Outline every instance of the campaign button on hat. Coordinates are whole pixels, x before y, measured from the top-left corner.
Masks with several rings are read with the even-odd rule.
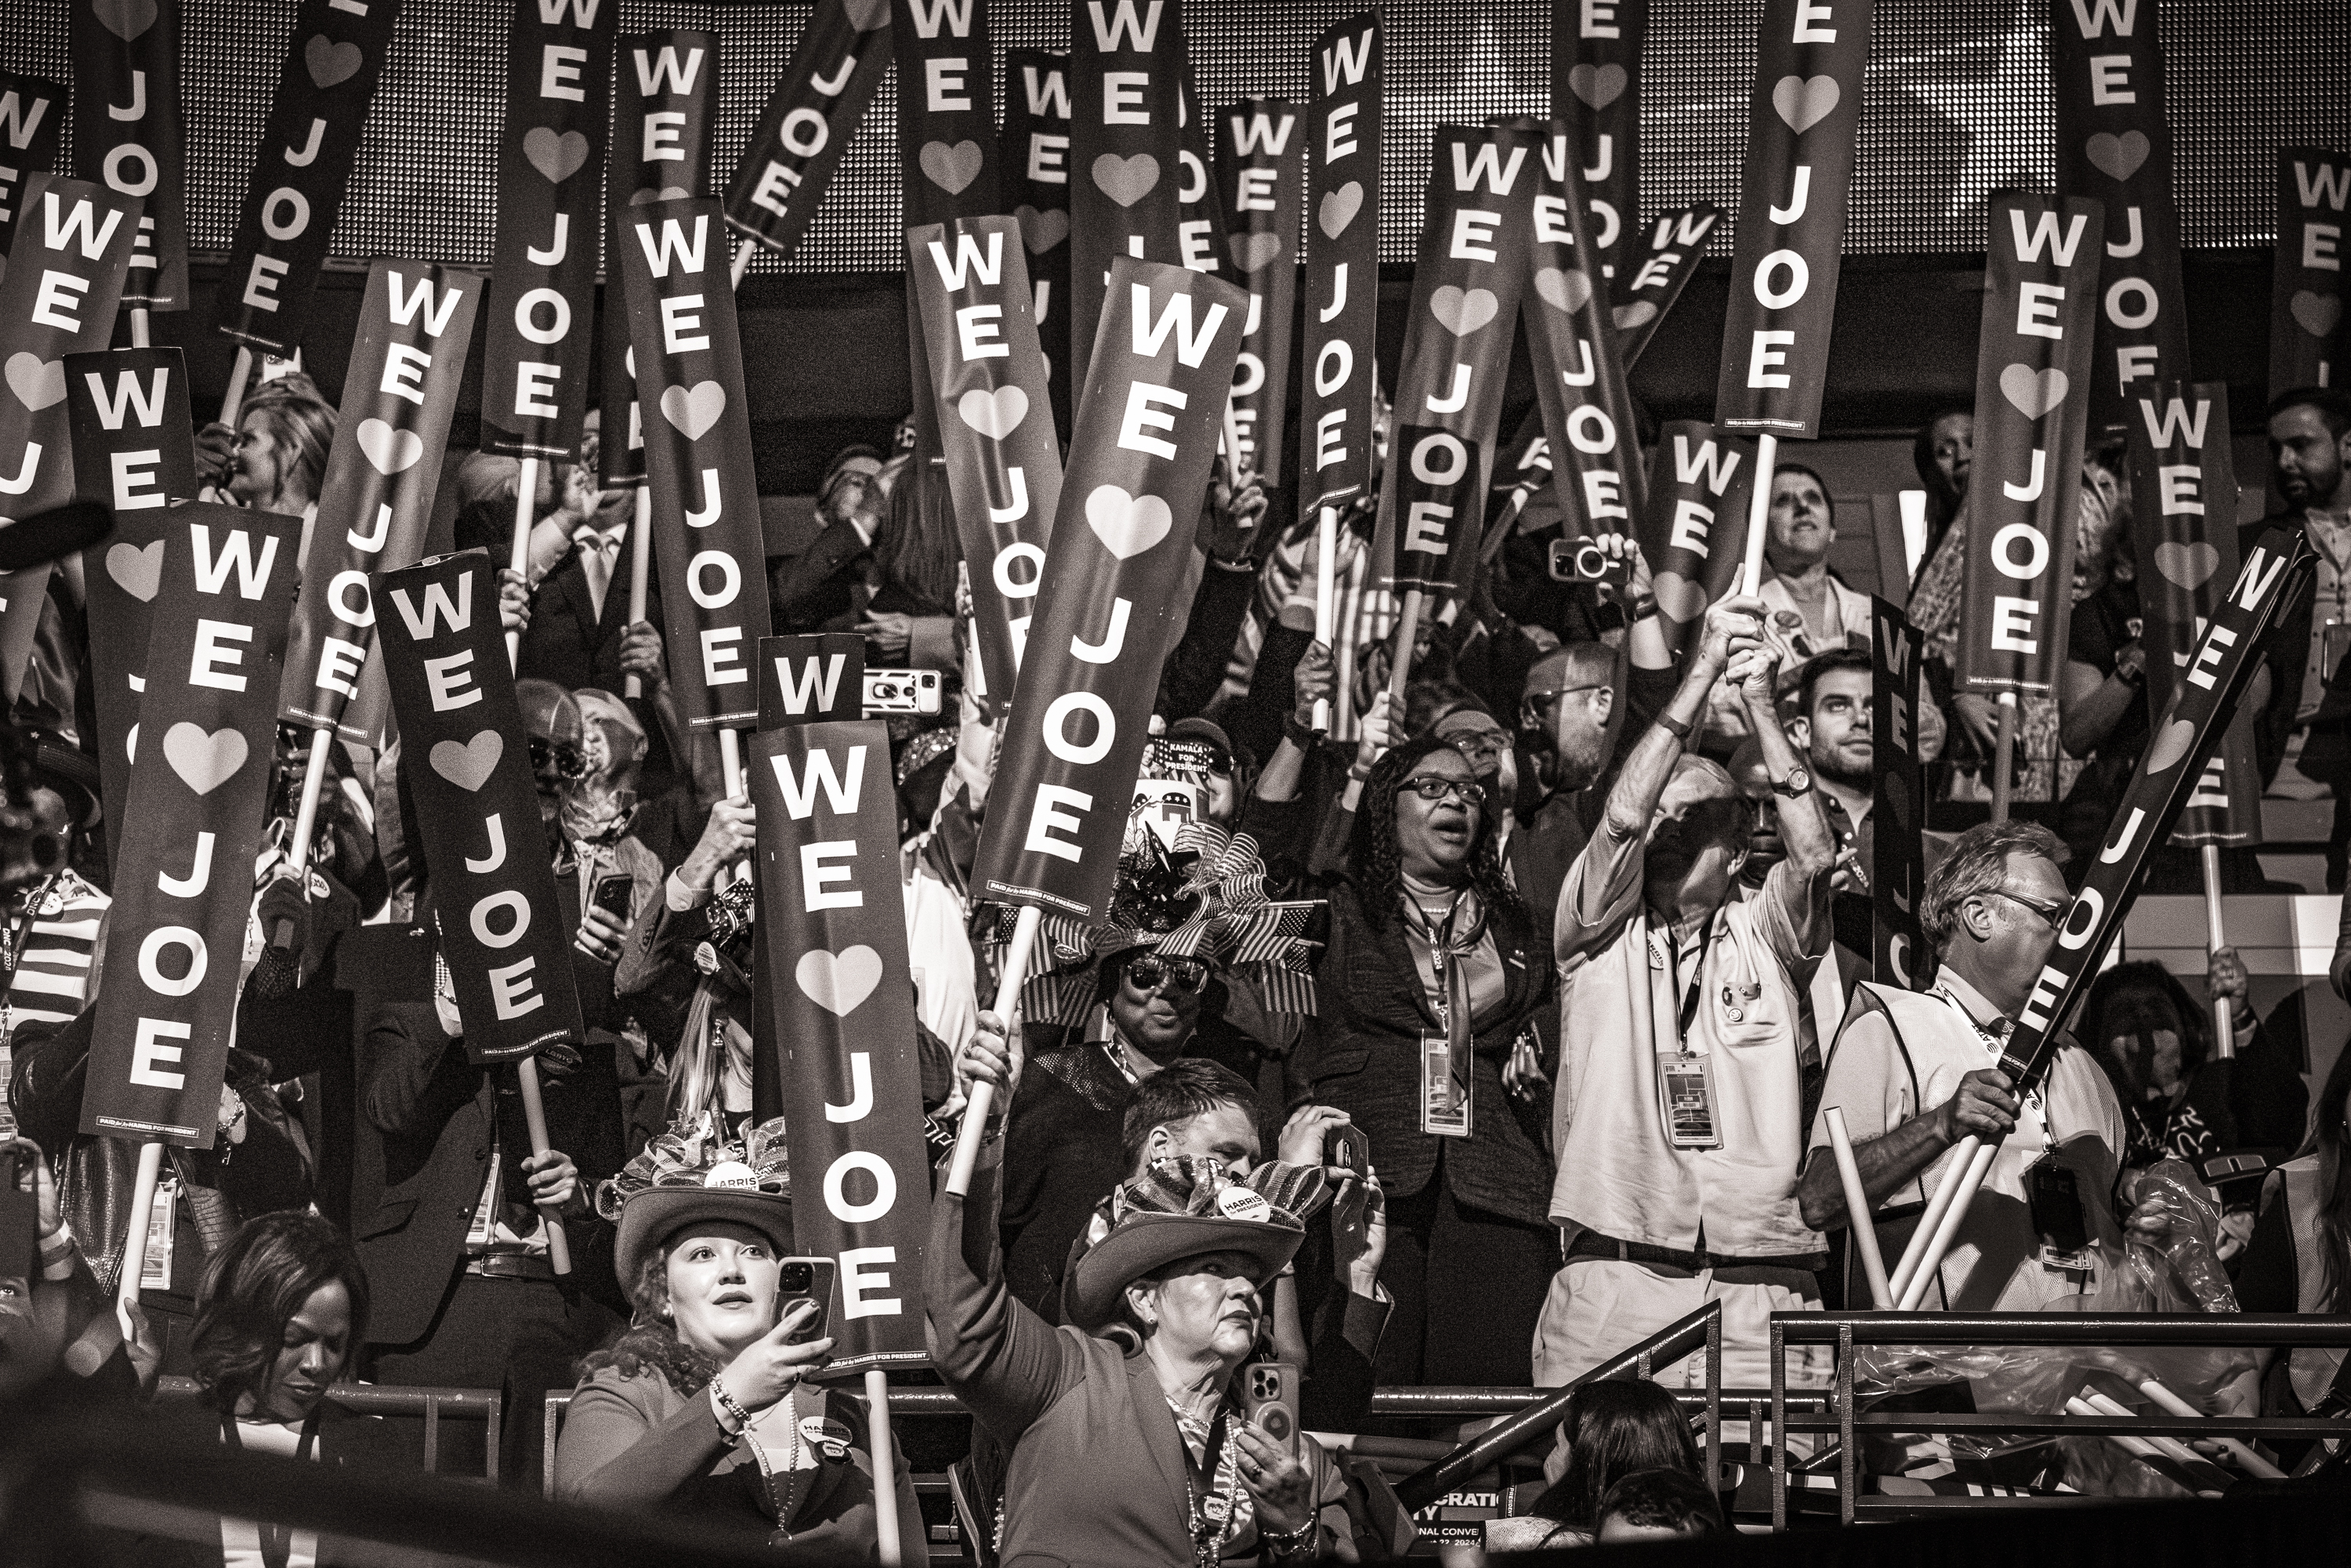
[[[705,1174],[703,1184],[705,1187],[754,1188],[758,1187],[758,1176],[751,1166],[739,1161],[725,1160],[714,1164]]]
[[[1270,1206],[1265,1198],[1250,1188],[1239,1186],[1228,1186],[1217,1193],[1216,1201],[1219,1212],[1227,1218],[1259,1223],[1269,1223],[1270,1218]]]

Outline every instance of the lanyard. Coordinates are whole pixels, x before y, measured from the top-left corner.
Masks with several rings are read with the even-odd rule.
[[[1186,1467],[1187,1524],[1193,1535],[1196,1568],[1214,1568],[1234,1531],[1238,1501],[1215,1490],[1228,1421],[1228,1412],[1220,1406],[1204,1445],[1204,1460],[1195,1460],[1188,1441],[1185,1439],[1180,1412],[1170,1399],[1170,1411],[1177,1416],[1178,1435]],[[1220,1500],[1228,1502],[1222,1521],[1212,1521],[1208,1505]]]
[[[1707,962],[1719,912],[1708,917],[1702,927],[1696,967],[1687,986],[1682,988],[1678,1019],[1678,1031],[1683,1049],[1687,1051],[1689,1029],[1695,1019],[1703,990]],[[1667,931],[1669,960],[1676,967],[1676,982],[1678,987],[1679,947],[1668,925]]]
[[[266,1568],[287,1568],[291,1552],[292,1528],[271,1521],[256,1521],[259,1548]],[[321,1409],[313,1409],[303,1424],[296,1455],[296,1462],[308,1462],[315,1448]],[[222,1419],[224,1441],[230,1446],[242,1448],[235,1415],[224,1412]]]
[[[1448,966],[1453,958],[1454,925],[1461,908],[1462,895],[1457,889],[1440,924],[1410,893],[1405,894],[1405,902],[1408,921],[1415,925],[1429,946],[1433,984],[1428,988],[1429,998],[1442,1030],[1450,1034],[1452,1019]]]

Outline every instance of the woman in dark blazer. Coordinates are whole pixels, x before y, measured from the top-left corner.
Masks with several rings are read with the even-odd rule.
[[[1549,937],[1504,877],[1496,851],[1494,821],[1468,760],[1444,740],[1426,735],[1392,749],[1371,768],[1356,812],[1346,879],[1331,888],[1331,936],[1317,974],[1319,1009],[1294,1066],[1306,1098],[1343,1109],[1372,1139],[1372,1159],[1387,1194],[1388,1250],[1380,1279],[1396,1302],[1378,1358],[1381,1384],[1525,1385],[1531,1379],[1531,1337],[1558,1252],[1546,1211],[1553,1171],[1542,1142],[1551,1113],[1543,1083],[1505,1077],[1518,1042],[1534,1040],[1534,1019],[1554,994]],[[1424,1132],[1424,1061],[1442,1041],[1452,1069],[1437,1120],[1468,1126],[1463,1136]]]

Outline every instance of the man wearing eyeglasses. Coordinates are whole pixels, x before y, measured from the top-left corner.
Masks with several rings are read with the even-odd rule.
[[[1998,1062],[2016,1019],[2055,943],[2070,899],[2059,862],[2064,852],[2055,835],[2035,823],[1985,823],[1964,833],[1926,880],[1917,913],[1942,961],[1932,989],[1924,995],[1875,984],[1862,986],[1831,1054],[1820,1105],[1842,1108],[1889,1270],[1908,1241],[1917,1216],[1945,1173],[1952,1145],[1968,1135],[2005,1140],[1923,1304],[1928,1310],[2023,1312],[2095,1289],[2097,1256],[2086,1244],[2120,1240],[2110,1200],[2126,1140],[2122,1113],[2108,1079],[2088,1052],[2069,1041],[2061,1047],[2042,1086],[2022,1099]],[[1806,1222],[1823,1229],[1851,1222],[1823,1122],[1816,1119],[1800,1197]],[[1848,1301],[1868,1299],[1857,1264],[1848,1268]]]
[[[1615,712],[1614,650],[1599,642],[1569,642],[1543,655],[1531,668],[1520,701],[1520,724],[1549,758],[1544,782],[1549,790],[1510,839],[1510,868],[1530,910],[1555,909],[1560,886],[1590,835],[1583,812],[1595,804],[1582,798],[1605,772],[1614,738],[1610,719]]]

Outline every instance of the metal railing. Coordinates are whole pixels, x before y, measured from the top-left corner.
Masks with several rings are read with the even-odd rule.
[[[503,1395],[499,1390],[454,1387],[401,1386],[338,1383],[328,1389],[327,1399],[356,1414],[378,1416],[423,1417],[423,1469],[428,1474],[437,1474],[440,1422],[444,1416],[485,1423],[486,1479],[494,1483],[498,1479]],[[193,1378],[166,1375],[157,1380],[157,1402],[195,1402],[202,1389]]]
[[[2170,1347],[2210,1351],[2351,1347],[2351,1315],[2069,1313],[1908,1313],[1890,1312],[1774,1312],[1770,1332],[1773,1432],[1835,1433],[1838,1443],[1839,1523],[1850,1525],[1862,1517],[1901,1517],[1985,1503],[1973,1498],[1917,1498],[1864,1504],[1859,1498],[1859,1437],[1873,1433],[1984,1432],[2024,1436],[2105,1436],[2188,1438],[2344,1437],[2351,1429],[2340,1421],[2304,1418],[2068,1416],[2003,1412],[1967,1414],[1911,1411],[1864,1414],[1855,1409],[1854,1380],[1855,1347],[1886,1346]],[[1791,1345],[1833,1345],[1837,1356],[1828,1414],[1820,1416],[1789,1416],[1785,1351]],[[1772,1522],[1775,1531],[1786,1528],[1787,1444],[1775,1441],[1771,1475]],[[2003,1498],[1998,1506],[2014,1506],[2031,1500]]]

